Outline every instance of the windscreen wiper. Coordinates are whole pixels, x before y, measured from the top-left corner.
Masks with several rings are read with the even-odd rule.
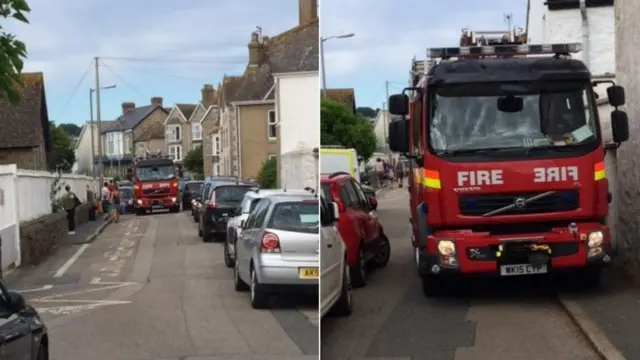
[[[487,154],[494,153],[511,151],[516,150],[522,150],[525,148],[519,147],[494,147],[492,148],[466,149],[450,150],[444,150],[438,153],[438,155],[453,156],[464,155]]]
[[[550,145],[531,147],[527,148],[527,150],[525,154],[527,156],[533,152],[540,151],[547,151],[562,152],[573,151],[577,148],[582,144],[574,144],[572,145],[560,145],[558,146]]]

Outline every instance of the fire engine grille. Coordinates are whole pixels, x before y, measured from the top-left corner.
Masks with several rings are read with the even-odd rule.
[[[529,192],[527,193],[472,195],[460,196],[458,203],[460,214],[467,216],[481,216],[489,212],[511,205],[522,204],[522,199],[528,199],[534,196],[542,194],[544,192]],[[535,214],[576,210],[579,206],[579,191],[567,190],[565,191],[557,191],[550,195],[528,202],[523,207],[516,207],[497,214],[495,216],[527,214]]]
[[[143,189],[142,191],[143,195],[150,196],[166,196],[170,195],[169,188],[158,188],[156,189]]]

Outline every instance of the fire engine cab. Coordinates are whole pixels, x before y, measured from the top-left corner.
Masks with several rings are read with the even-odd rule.
[[[580,44],[526,44],[526,36],[513,31],[480,33],[464,30],[459,47],[426,49],[426,59],[412,61],[410,84],[404,91],[389,98],[390,112],[402,118],[390,123],[388,129],[390,149],[411,159],[412,167],[409,182],[412,235],[416,263],[426,296],[440,295],[455,286],[455,278],[477,275],[508,276],[542,274],[568,271],[577,273],[576,279],[586,286],[597,286],[601,269],[612,260],[609,228],[605,222],[610,197],[604,164],[603,140],[594,87],[604,82],[594,80],[585,64],[570,56],[580,51]],[[608,102],[615,108],[610,114],[613,140],[617,145],[629,138],[627,114],[618,108],[625,103],[624,89],[611,81],[607,90]]]

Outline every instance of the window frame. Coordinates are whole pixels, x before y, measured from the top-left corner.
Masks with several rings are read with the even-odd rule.
[[[168,146],[168,152],[174,161],[181,161],[183,160],[182,155],[182,145],[178,144],[171,144],[169,145]],[[172,153],[172,149],[179,149],[179,157],[174,153]]]
[[[167,141],[173,142],[182,141],[181,132],[181,125],[177,124],[171,124],[166,126],[166,135],[171,134],[171,136],[166,136],[168,137]],[[169,130],[172,129],[174,130]]]
[[[201,123],[192,123],[191,126],[191,132],[192,140],[196,140],[199,141],[203,140],[203,128]],[[195,134],[197,133],[198,135],[196,138]],[[196,129],[198,129],[198,130],[196,133]]]
[[[276,110],[268,110],[267,117],[267,136],[269,140],[276,140],[277,138],[277,117]],[[271,136],[271,134],[272,130],[273,128],[273,136]],[[273,115],[273,120],[272,117],[272,113]]]

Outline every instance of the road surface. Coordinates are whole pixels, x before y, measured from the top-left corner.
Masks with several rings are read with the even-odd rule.
[[[536,360],[543,359],[566,360],[594,360],[598,358],[581,334],[557,303],[553,287],[548,284],[533,283],[521,278],[509,283],[494,280],[476,283],[478,288],[463,296],[435,299],[428,299],[423,295],[414,264],[408,220],[408,194],[406,188],[384,191],[380,194],[378,214],[392,243],[392,256],[388,266],[372,274],[366,287],[354,290],[354,313],[348,318],[324,318],[321,325],[321,359],[332,360],[428,360]],[[491,289],[481,291],[480,287]]]
[[[250,308],[248,294],[234,292],[231,269],[224,267],[221,244],[203,242],[197,235],[197,228],[186,213],[123,218],[120,223],[110,225],[92,244],[63,248],[38,268],[11,285],[18,290],[24,290],[29,302],[40,311],[49,328],[52,360],[144,360],[149,359],[222,360],[265,359],[299,360],[318,359],[317,299],[289,299],[275,303],[272,311],[257,311]]]

